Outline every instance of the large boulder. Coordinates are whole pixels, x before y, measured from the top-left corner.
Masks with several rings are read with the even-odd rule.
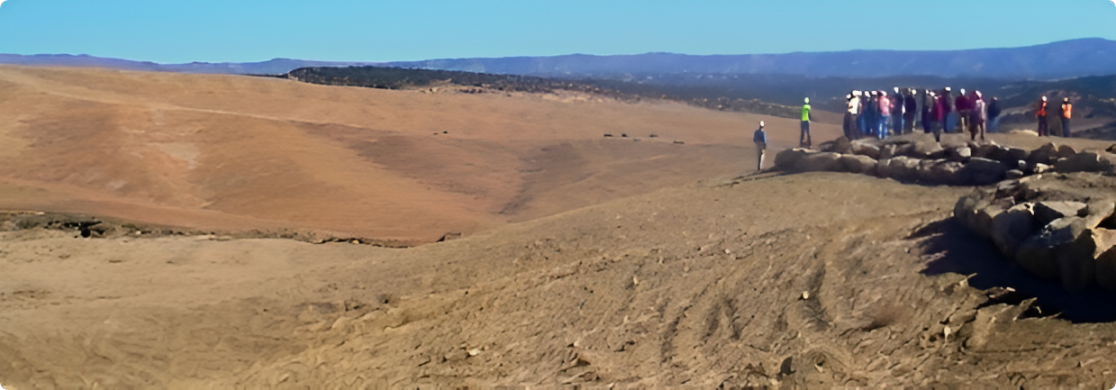
[[[1096,241],[1097,251],[1095,255],[1095,263],[1096,281],[1098,285],[1105,289],[1112,291],[1116,291],[1116,231],[1105,229],[1091,229],[1090,236]]]
[[[1074,148],[1068,145],[1062,145],[1057,147],[1057,151],[1051,158],[1051,163],[1055,162],[1062,158],[1068,158],[1073,156],[1077,154]]]
[[[1079,217],[1067,217],[1053,222],[1045,228],[1044,232],[1048,230],[1054,231],[1056,235],[1063,237],[1072,235],[1073,239],[1070,243],[1060,246],[1057,250],[1056,256],[1059,267],[1059,273],[1063,288],[1069,291],[1083,291],[1095,282],[1096,262],[1095,257],[1097,250],[1097,239],[1085,225],[1084,219]]]
[[[953,161],[962,162],[968,161],[972,156],[972,149],[966,146],[964,147],[957,147],[948,149],[948,158]]]
[[[900,156],[890,159],[887,169],[889,177],[898,181],[912,182],[918,179],[918,175],[920,164],[920,160],[911,158],[904,156]]]
[[[840,160],[841,155],[836,153],[828,152],[822,152],[803,157],[796,162],[793,170],[796,172],[839,172],[843,170]]]
[[[912,143],[913,147],[910,156],[918,158],[935,159],[942,158],[947,155],[947,151],[942,147],[940,143],[928,137],[916,140],[916,142]]]
[[[992,143],[987,144],[982,144],[971,147],[972,157],[979,157],[998,161],[1007,153],[1007,149],[999,145]]]
[[[1054,166],[1056,171],[1063,173],[1082,172],[1089,172],[1112,173],[1116,172],[1116,156],[1105,152],[1084,151],[1074,155],[1074,156],[1062,159],[1056,162]]]
[[[981,208],[976,212],[974,225],[976,233],[987,239],[992,239],[992,229],[994,218],[1004,211],[1003,207],[996,205],[988,205],[988,206]]]
[[[992,219],[991,230],[992,241],[1004,256],[1015,259],[1016,252],[1022,243],[1027,240],[1038,227],[1034,218],[1030,204],[1021,204],[1012,207],[998,214]]]
[[[1031,273],[1044,279],[1059,280],[1062,276],[1062,267],[1059,261],[1059,253],[1068,246],[1072,244],[1085,229],[1083,219],[1076,217],[1060,219],[1044,227],[1036,234],[1029,237],[1020,244],[1013,257],[1018,264]],[[1067,267],[1070,279],[1077,275],[1072,267]]]
[[[1026,158],[1027,163],[1031,165],[1040,163],[1043,164],[1050,164],[1057,160],[1056,155],[1058,151],[1058,146],[1053,143],[1046,143],[1037,149],[1033,150]]]
[[[855,154],[869,157],[873,159],[879,159],[881,154],[880,148],[877,146],[869,143],[863,142],[853,142],[851,146],[852,148],[852,153]]]
[[[926,183],[948,185],[955,185],[960,184],[959,173],[964,166],[959,162],[955,161],[950,161],[943,159],[938,160],[922,160],[919,170],[919,181]]]
[[[870,157],[862,155],[846,154],[847,155],[840,155],[839,162],[844,171],[853,173],[864,174],[873,174],[877,166],[878,162]]]
[[[785,171],[792,171],[798,162],[798,161],[807,156],[818,153],[804,148],[793,148],[784,150],[776,154],[775,159],[775,164],[776,168]]]
[[[964,165],[959,174],[962,183],[973,185],[986,185],[996,183],[1003,180],[1008,169],[1005,165],[997,161],[984,158],[974,157],[968,163]]]
[[[825,142],[819,145],[819,150],[823,152],[829,152],[841,154],[847,154],[852,153],[852,147],[850,141],[846,137],[842,136],[832,141]]]
[[[1116,213],[1116,202],[1112,199],[1098,199],[1088,202],[1084,217],[1087,228],[1095,228],[1100,226],[1107,220],[1114,217]]]
[[[1056,220],[1067,217],[1085,217],[1087,214],[1087,206],[1085,203],[1070,201],[1042,201],[1036,203],[1033,208],[1034,215],[1039,225],[1044,226]]]
[[[1008,166],[1013,168],[1018,166],[1021,161],[1025,162],[1030,153],[1024,149],[1018,148],[1008,148],[1003,153],[998,160]]]
[[[880,146],[880,155],[879,160],[889,159],[897,156],[896,151],[897,153],[897,146],[894,144],[887,144]]]
[[[955,205],[953,215],[957,222],[974,232],[978,232],[977,218],[977,214],[980,209],[987,206],[987,202],[977,196],[970,195],[961,197]]]

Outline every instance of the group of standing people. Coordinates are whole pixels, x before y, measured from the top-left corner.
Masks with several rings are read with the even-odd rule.
[[[1049,136],[1048,107],[1047,96],[1042,96],[1036,107],[1036,118],[1038,122],[1038,127],[1037,131],[1040,136]],[[1058,113],[1062,130],[1062,137],[1071,137],[1070,130],[1072,112],[1072,104],[1067,96],[1061,104]]]
[[[963,88],[955,98],[950,87],[935,90],[916,91],[912,88],[896,88],[891,96],[885,91],[853,91],[846,96],[847,106],[843,127],[845,135],[849,140],[872,136],[882,140],[891,135],[913,133],[917,120],[925,133],[933,133],[939,142],[942,132],[968,131],[974,141],[978,136],[984,141],[986,131],[995,132],[1002,112],[997,97],[987,102],[979,91],[966,92]]]
[[[844,136],[850,140],[868,137],[875,137],[881,140],[893,135],[913,133],[917,120],[926,134],[932,133],[937,141],[941,142],[941,133],[968,131],[973,141],[979,137],[983,142],[986,132],[996,133],[1003,113],[996,96],[987,102],[980,91],[960,90],[955,98],[950,87],[934,90],[917,91],[912,88],[902,88],[896,87],[890,95],[885,91],[852,91],[846,96],[847,106],[843,123]],[[813,118],[809,98],[805,98],[801,111],[800,146],[808,148],[812,146],[810,123]],[[1035,108],[1039,136],[1049,136],[1047,96],[1043,96]],[[753,133],[753,142],[757,145],[758,159],[757,169],[762,169],[767,143],[764,122],[760,120],[760,128]],[[1072,115],[1072,104],[1067,96],[1063,101],[1058,112],[1064,137],[1070,137],[1070,122]]]

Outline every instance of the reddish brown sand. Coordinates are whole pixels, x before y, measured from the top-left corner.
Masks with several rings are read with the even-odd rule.
[[[1036,281],[948,221],[953,205],[966,188],[924,187],[852,174],[812,174],[721,180],[747,172],[752,117],[665,104],[569,103],[531,96],[447,95],[320,87],[270,79],[1,67],[0,106],[21,108],[0,111],[0,206],[51,211],[73,211],[230,231],[290,226],[424,240],[454,228],[473,233],[461,239],[405,249],[216,236],[79,238],[74,231],[35,229],[0,232],[0,382],[7,388],[292,388],[711,388],[1109,388],[1116,380],[1116,326],[1049,319],[1013,299],[989,299],[987,279],[1057,288],[1058,284]],[[794,121],[768,119],[778,145],[798,137]],[[601,139],[604,133],[640,135],[641,140]],[[1038,142],[1024,137],[997,137],[1003,143]]]
[[[760,119],[767,120],[775,146],[797,143],[798,124],[790,120],[711,111],[670,103],[627,104],[613,101],[597,102],[541,96],[440,94],[317,86],[280,79],[74,69],[47,69],[0,66],[0,202],[7,207],[98,214],[148,222],[218,230],[288,227],[331,231],[379,239],[429,242],[448,232],[472,233],[515,221],[524,221],[648,191],[716,177],[734,178],[754,168],[751,134]],[[840,129],[818,123],[815,136],[828,140]]]

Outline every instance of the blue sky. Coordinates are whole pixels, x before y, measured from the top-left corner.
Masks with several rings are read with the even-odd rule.
[[[82,54],[166,63],[259,61],[277,57],[341,61],[385,61],[441,58],[555,55],[577,53],[605,55],[662,52],[693,54],[735,54],[866,49],[930,50],[1023,46],[1076,38],[1097,37],[1116,40],[1116,6],[1109,0],[844,0],[637,1],[579,0],[551,1],[324,0],[310,1],[204,0],[8,0],[0,6],[0,54]],[[850,32],[853,23],[862,26]],[[870,34],[864,29],[874,23]]]

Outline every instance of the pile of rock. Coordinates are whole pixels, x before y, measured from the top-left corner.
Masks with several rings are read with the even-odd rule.
[[[995,188],[978,189],[974,194],[961,198],[955,206],[954,215],[958,221],[979,235],[990,240],[1002,254],[1033,274],[1042,278],[1061,281],[1064,288],[1071,291],[1081,291],[1094,284],[1116,292],[1116,191],[1116,179],[1096,174],[1075,173],[1036,175],[1016,180],[1002,182]]]
[[[1072,147],[1050,143],[1032,151],[998,145],[993,142],[983,143],[971,142],[963,145],[944,148],[929,135],[918,134],[892,138],[885,141],[866,139],[851,142],[843,137],[823,144],[816,150],[797,148],[782,151],[775,156],[775,168],[787,172],[846,172],[866,174],[908,182],[949,185],[990,185],[1006,179],[1014,179],[1047,172],[1093,172],[1116,173],[1116,155],[1102,151],[1075,151]]]

